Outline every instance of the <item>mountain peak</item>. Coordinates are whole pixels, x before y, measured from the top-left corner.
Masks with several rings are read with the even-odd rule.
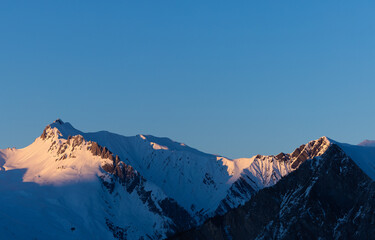
[[[358,144],[358,146],[362,146],[373,147],[375,146],[375,140],[369,140],[367,139]]]
[[[62,124],[61,125],[65,123],[59,118],[57,119],[52,123]]]
[[[57,129],[58,131],[58,135],[63,138],[67,139],[69,136],[82,135],[82,132],[76,129],[68,122],[64,122],[59,118],[52,123],[48,125],[47,125],[42,134],[41,137],[43,140],[47,138],[49,134],[54,134],[54,131],[49,130],[51,129]]]

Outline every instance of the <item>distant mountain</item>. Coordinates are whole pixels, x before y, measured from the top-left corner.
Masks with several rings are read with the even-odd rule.
[[[363,141],[357,145],[361,146],[364,146],[375,147],[375,140],[365,140]]]
[[[0,203],[2,207],[0,211],[0,239],[163,239],[199,226],[210,217],[226,216],[236,210],[232,210],[255,199],[262,191],[291,176],[312,159],[320,159],[336,142],[325,137],[300,146],[290,154],[281,153],[275,156],[266,156],[258,155],[250,158],[230,159],[220,156],[204,153],[188,146],[168,139],[145,135],[127,137],[105,131],[90,133],[85,133],[76,129],[70,124],[59,119],[46,127],[40,137],[27,147],[22,149],[5,149],[0,151]],[[355,163],[366,169],[370,175],[372,162],[371,158]],[[358,152],[355,146],[345,145],[346,151],[355,156]],[[369,155],[372,148],[366,148]]]
[[[375,233],[375,148],[355,146],[333,142],[323,155],[306,161],[295,171],[279,181],[276,185],[261,190],[256,194],[244,205],[231,210],[224,215],[211,218],[202,225],[189,231],[178,234],[170,239],[215,239],[219,240],[224,239],[374,239]]]

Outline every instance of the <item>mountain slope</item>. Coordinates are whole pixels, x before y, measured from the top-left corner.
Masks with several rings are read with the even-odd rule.
[[[196,229],[178,235],[171,239],[371,239],[375,233],[375,182],[356,163],[366,161],[369,155],[365,148],[355,148],[356,156],[354,161],[345,151],[351,146],[344,144],[332,144],[322,156],[304,162],[298,169],[279,181],[276,185],[261,190],[247,202],[244,206],[231,210],[225,215],[212,218]],[[362,156],[358,157],[358,152],[362,152]],[[375,161],[373,157],[371,162]]]

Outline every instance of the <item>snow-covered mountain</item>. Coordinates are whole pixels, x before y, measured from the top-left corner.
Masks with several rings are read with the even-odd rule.
[[[229,210],[226,214],[209,219],[202,225],[189,231],[178,234],[171,239],[216,239],[220,240],[231,239],[374,239],[375,230],[375,147],[367,147],[344,144],[330,140],[330,145],[322,155],[306,161],[295,171],[282,179],[272,187],[262,189],[242,206]]]
[[[92,133],[84,133],[74,128],[71,124],[57,120],[45,128],[41,136],[25,149],[8,149],[0,150],[0,203],[3,208],[0,212],[0,238],[75,239],[157,239],[164,238],[198,225],[210,217],[224,214],[231,209],[247,202],[261,189],[274,185],[282,178],[297,169],[307,160],[323,155],[334,141],[324,137],[300,146],[291,154],[281,153],[275,156],[264,156],[258,155],[250,158],[230,159],[220,156],[204,153],[166,138],[160,138],[148,135],[141,135],[127,137],[104,131]],[[25,229],[20,231],[20,226]]]
[[[3,170],[0,175],[1,194],[0,203],[2,207],[0,211],[0,239],[111,239],[115,237],[119,239],[136,239],[147,236],[154,239],[166,237],[170,233],[193,226],[194,222],[190,215],[172,199],[167,196],[159,187],[143,178],[139,173],[130,166],[125,164],[119,157],[114,155],[105,147],[101,147],[95,142],[87,141],[80,135],[65,138],[53,124],[45,129],[42,135],[29,146],[23,149],[6,149],[0,151]]]

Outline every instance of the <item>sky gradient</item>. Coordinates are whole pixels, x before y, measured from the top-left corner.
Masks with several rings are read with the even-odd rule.
[[[149,134],[168,137],[203,151],[233,158],[292,151],[296,147],[324,135],[339,141],[357,144],[365,139],[375,139],[375,2],[370,1],[122,1],[1,1],[0,6],[0,148],[13,147],[25,147],[41,134],[45,126],[58,118],[69,122],[79,130],[86,131],[106,130],[124,135]]]

